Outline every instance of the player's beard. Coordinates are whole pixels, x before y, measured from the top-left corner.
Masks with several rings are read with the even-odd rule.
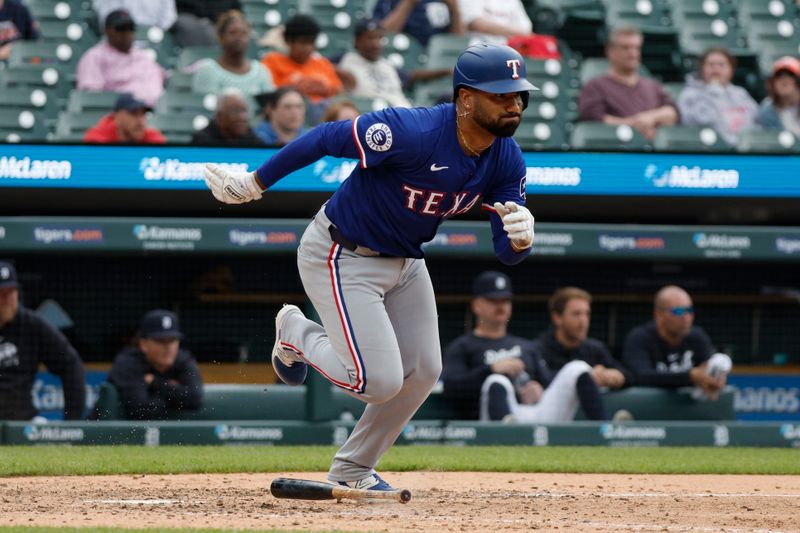
[[[519,115],[513,115],[518,120],[503,120],[512,117],[512,115],[505,115],[493,120],[484,113],[480,107],[476,107],[473,118],[476,123],[489,133],[496,137],[509,137],[513,136],[520,124],[521,118]]]

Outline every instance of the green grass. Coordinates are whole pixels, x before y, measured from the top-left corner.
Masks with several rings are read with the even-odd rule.
[[[689,448],[521,447],[430,447],[409,446],[392,448],[381,461],[378,469],[390,471],[457,471],[682,474],[800,474],[800,450],[776,448]],[[243,447],[164,446],[155,448],[135,446],[69,447],[28,447],[0,446],[0,476],[140,474],[215,473],[263,473],[289,471],[321,472],[328,469],[335,448],[317,446]]]

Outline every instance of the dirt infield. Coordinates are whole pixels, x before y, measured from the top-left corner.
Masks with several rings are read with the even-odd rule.
[[[168,527],[259,529],[274,528],[307,531],[473,532],[538,530],[584,531],[757,532],[800,531],[797,503],[800,499],[800,476],[647,476],[596,474],[443,473],[439,472],[383,473],[385,478],[396,486],[413,490],[411,503],[332,501],[306,502],[274,499],[267,491],[271,479],[279,476],[324,480],[324,474],[303,473],[202,475],[134,475],[124,476],[0,478],[0,521],[1,525]]]

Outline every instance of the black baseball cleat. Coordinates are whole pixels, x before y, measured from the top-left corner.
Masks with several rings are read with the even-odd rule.
[[[298,307],[294,305],[285,304],[277,314],[275,319],[276,329],[276,338],[272,353],[272,365],[276,374],[285,384],[294,386],[303,384],[307,376],[308,370],[308,366],[302,358],[302,353],[295,347],[281,340],[281,324],[289,313],[296,312],[302,315],[302,311]]]

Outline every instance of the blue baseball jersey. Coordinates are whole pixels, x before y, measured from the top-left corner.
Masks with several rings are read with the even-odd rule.
[[[455,107],[452,103],[428,108],[389,108],[360,116],[354,120],[323,124],[285,147],[257,171],[260,180],[267,187],[288,173],[314,161],[323,155],[357,158],[360,163],[334,194],[325,207],[326,214],[348,239],[389,256],[422,258],[422,244],[434,238],[441,221],[466,212],[479,203],[492,212],[494,202],[525,204],[525,181],[526,169],[519,146],[512,138],[499,138],[477,158],[463,153],[458,141]],[[495,249],[498,257],[508,256],[509,243],[498,216],[492,216]],[[528,252],[523,252],[503,262],[516,262],[526,256]]]

